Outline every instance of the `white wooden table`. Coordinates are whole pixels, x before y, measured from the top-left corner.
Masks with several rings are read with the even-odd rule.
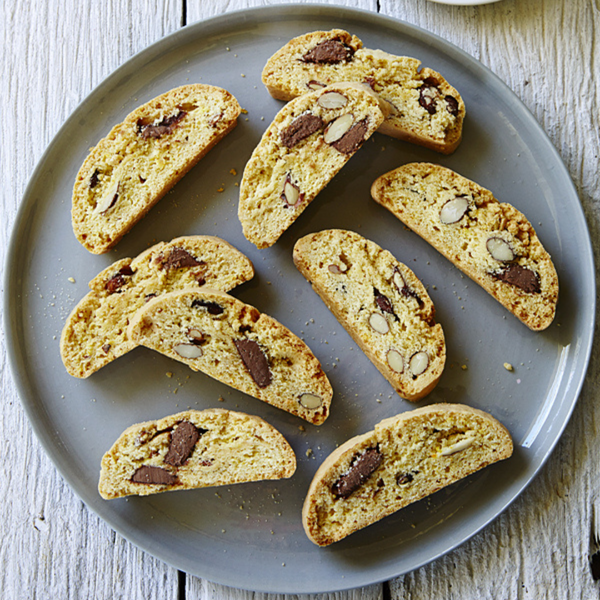
[[[100,3],[83,0],[54,0],[46,2],[3,0],[0,10],[0,123],[0,161],[1,185],[0,256],[3,265],[10,233],[27,181],[48,143],[79,102],[113,70],[144,47],[185,25],[221,13],[271,3],[266,0],[112,0]],[[145,599],[247,598],[254,594],[221,586],[181,573],[133,546],[87,509],[62,479],[33,434],[15,391],[3,342],[0,369],[2,395],[0,439],[0,598],[110,598]],[[587,563],[593,498],[600,497],[600,422],[599,359],[593,355],[586,381],[573,416],[557,448],[533,484],[502,516],[463,546],[434,563],[388,583],[330,595],[342,599],[416,598],[443,599],[599,598],[600,584],[593,582]],[[600,247],[600,189],[598,171],[600,148],[600,0],[507,0],[479,7],[452,7],[421,0],[337,0],[329,3],[361,8],[396,17],[440,35],[483,62],[512,88],[537,118],[560,153],[577,188],[590,227],[597,264]]]

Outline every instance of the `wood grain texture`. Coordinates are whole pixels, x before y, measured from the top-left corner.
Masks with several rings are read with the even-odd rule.
[[[111,72],[138,51],[182,25],[234,10],[270,4],[263,0],[114,0],[101,4],[63,0],[36,4],[6,0],[0,7],[0,82],[0,118],[4,128],[0,149],[0,168],[4,176],[1,193],[0,259],[4,262],[12,224],[27,181],[53,135],[81,100]],[[321,596],[331,600],[366,600],[423,598],[445,600],[548,598],[597,598],[599,587],[591,580],[587,561],[592,501],[600,498],[597,470],[600,460],[599,360],[594,354],[580,400],[559,444],[533,485],[496,521],[457,550],[431,564],[388,584]],[[600,4],[598,0],[507,0],[486,6],[452,7],[421,0],[332,0],[327,3],[373,10],[414,24],[447,39],[484,63],[513,89],[544,128],[566,164],[580,196],[592,235],[596,264],[600,264],[600,190],[598,172],[600,117]],[[0,524],[0,598],[178,598],[180,590],[178,571],[132,546],[89,511],[64,482],[36,440],[20,404],[8,368],[5,344],[2,338],[0,361],[0,384],[3,396],[0,424],[2,518]],[[188,576],[184,590],[187,599],[280,600],[283,596],[239,591]]]

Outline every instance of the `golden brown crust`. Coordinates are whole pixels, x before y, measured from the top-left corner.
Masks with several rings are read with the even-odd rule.
[[[533,227],[526,217],[511,205],[498,202],[490,191],[446,168],[428,163],[410,163],[383,175],[373,183],[371,193],[374,200],[386,208],[480,285],[533,331],[540,331],[548,327],[554,319],[559,288],[557,274],[550,256],[541,243]],[[466,212],[455,223],[442,223],[441,210],[452,202],[461,202]]]

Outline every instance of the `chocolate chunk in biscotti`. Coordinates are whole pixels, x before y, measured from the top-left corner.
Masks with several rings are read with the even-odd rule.
[[[328,416],[332,395],[331,386],[319,362],[306,344],[280,323],[250,306],[222,292],[205,288],[189,289],[162,295],[145,304],[132,318],[127,335],[137,343],[162,353],[249,395],[315,424],[322,424]],[[210,307],[219,307],[218,312]]]
[[[338,541],[359,530],[495,462],[509,458],[513,451],[513,444],[509,433],[504,426],[488,413],[464,405],[439,403],[385,419],[376,425],[374,430],[348,440],[325,459],[313,478],[303,505],[302,518],[304,528],[309,539],[319,546],[325,546]]]
[[[174,490],[182,490],[291,477],[296,467],[296,459],[293,451],[282,435],[273,427],[258,417],[238,412],[219,409],[210,409],[201,411],[190,410],[160,419],[133,425],[125,430],[102,459],[98,491],[105,500],[131,495],[145,495]]]
[[[545,330],[554,320],[559,288],[557,274],[551,258],[527,218],[512,205],[499,202],[489,190],[449,169],[431,163],[410,163],[381,176],[373,183],[371,191],[373,198],[428,242],[455,265],[480,285],[513,314],[533,331]]]

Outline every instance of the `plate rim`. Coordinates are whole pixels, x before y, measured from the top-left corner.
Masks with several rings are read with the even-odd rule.
[[[34,405],[25,400],[30,385],[23,369],[17,368],[22,362],[21,341],[17,334],[15,316],[19,311],[13,298],[18,279],[13,272],[17,251],[17,244],[27,213],[35,203],[31,201],[32,189],[63,133],[101,89],[118,78],[147,55],[152,56],[163,46],[170,48],[185,44],[186,36],[197,36],[204,30],[215,26],[225,30],[230,21],[256,22],[264,12],[273,18],[273,11],[281,20],[289,20],[296,16],[342,18],[348,20],[366,19],[370,25],[383,23],[391,29],[404,28],[420,39],[433,38],[437,43],[448,47],[463,61],[467,61],[470,69],[474,68],[502,88],[516,103],[522,114],[536,130],[562,171],[562,179],[569,184],[575,198],[579,199],[576,187],[562,158],[546,132],[530,110],[508,85],[479,60],[440,36],[418,26],[396,18],[359,8],[321,4],[280,4],[241,9],[195,21],[155,41],[134,54],[95,86],[64,121],[37,162],[24,191],[12,225],[4,263],[3,321],[8,361],[17,392],[30,424],[43,448],[60,474],[89,509],[126,540],[177,569],[181,569],[163,552],[131,538],[131,533],[114,524],[102,509],[103,505],[82,486],[72,473],[73,469],[63,463],[60,450],[53,440],[52,435],[36,421]],[[591,318],[587,335],[583,340],[585,358],[581,363],[579,376],[571,387],[573,391],[568,412],[549,447],[527,480],[521,483],[495,514],[461,537],[461,540],[407,570],[397,571],[390,569],[383,575],[357,583],[341,586],[339,581],[334,585],[299,590],[265,586],[261,588],[245,587],[227,575],[218,579],[188,570],[190,574],[224,585],[266,593],[326,593],[351,589],[392,579],[413,571],[451,552],[469,540],[502,514],[534,480],[553,452],[571,418],[581,392],[590,362],[596,316],[596,296],[592,295],[590,306]],[[592,282],[596,281],[595,260],[588,224],[582,206],[577,214],[582,221],[585,238],[579,242],[586,247],[589,264],[588,274]]]

